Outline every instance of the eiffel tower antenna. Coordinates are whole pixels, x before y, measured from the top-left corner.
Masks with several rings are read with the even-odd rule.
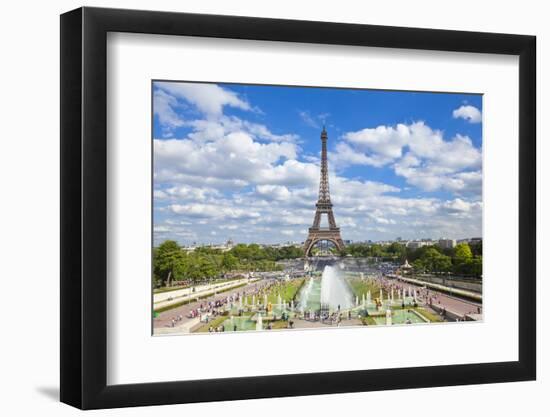
[[[327,150],[327,145],[328,135],[324,125],[321,134],[321,140],[322,144],[320,176],[319,193],[313,225],[309,229],[308,237],[304,245],[305,256],[308,257],[311,255],[311,251],[315,244],[321,241],[329,241],[333,243],[340,252],[344,249],[344,244],[340,233],[340,229],[337,227],[332,209],[333,205],[330,198],[328,171]],[[329,228],[320,228],[321,220],[321,216],[326,214],[328,218]]]

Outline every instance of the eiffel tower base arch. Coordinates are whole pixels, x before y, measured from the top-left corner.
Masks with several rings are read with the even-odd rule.
[[[319,242],[324,241],[329,241],[334,244],[338,251],[341,252],[343,251],[345,246],[340,234],[339,230],[321,230],[310,231],[308,237],[304,245],[304,254],[306,258],[311,256],[311,251],[315,245]]]

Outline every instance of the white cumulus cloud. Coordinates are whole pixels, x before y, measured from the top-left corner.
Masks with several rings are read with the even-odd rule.
[[[221,116],[224,106],[229,106],[241,109],[247,111],[252,110],[252,106],[245,100],[240,97],[234,92],[223,88],[215,84],[199,83],[171,82],[156,82],[154,86],[174,97],[184,100],[194,105],[207,116]]]
[[[337,143],[335,154],[331,157],[338,167],[344,167],[348,165],[368,165],[376,167],[391,166],[396,175],[406,178],[407,182],[426,191],[434,191],[440,189],[469,192],[479,190],[476,172],[480,171],[482,158],[481,150],[475,147],[469,137],[461,135],[457,135],[450,139],[445,140],[441,131],[433,129],[423,122],[415,122],[408,125],[400,124],[393,126],[380,126],[347,133],[343,135],[344,142]]]
[[[461,118],[466,120],[471,123],[480,123],[482,120],[482,115],[480,110],[473,106],[469,105],[463,105],[458,108],[454,110],[452,114],[454,118]]]

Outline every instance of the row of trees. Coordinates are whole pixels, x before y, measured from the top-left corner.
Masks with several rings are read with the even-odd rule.
[[[407,248],[405,245],[398,242],[394,242],[390,245],[370,244],[351,244],[346,247],[344,254],[348,254],[357,257],[373,257],[380,258],[384,260],[404,262],[406,258],[413,266],[416,272],[447,273],[452,272],[457,274],[480,277],[482,273],[482,244],[477,242],[469,244],[465,243],[458,244],[455,248],[441,248],[437,246],[425,246],[417,249]]]
[[[478,277],[482,276],[482,255],[474,255],[470,245],[466,243],[462,243],[457,245],[454,249],[444,251],[436,247],[424,247],[416,250],[420,252],[417,257],[413,260],[412,264],[416,272],[446,273],[451,272],[462,275]]]
[[[224,253],[220,250],[206,247],[200,247],[191,252],[184,251],[176,241],[167,240],[153,250],[153,276],[155,287],[167,286],[174,281],[189,281],[194,283],[214,278],[220,277],[229,272],[250,271],[271,271],[283,269],[276,264],[277,260],[303,257],[303,250],[295,247],[269,248],[263,248],[256,244],[239,244]]]
[[[401,259],[404,260],[407,256],[407,249],[405,245],[395,242],[389,245],[372,244],[362,243],[351,244],[347,245],[343,251],[342,255],[350,255],[354,257],[372,257],[381,258],[389,260]]]

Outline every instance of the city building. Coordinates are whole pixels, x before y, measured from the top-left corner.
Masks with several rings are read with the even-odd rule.
[[[434,245],[434,241],[430,239],[423,239],[421,240],[417,240],[409,241],[406,246],[411,249],[418,249],[425,246],[430,246]]]
[[[437,244],[440,248],[445,249],[451,249],[455,247],[457,243],[455,239],[440,238]]]
[[[190,252],[194,252],[197,248],[202,247],[206,247],[212,249],[219,250],[223,252],[226,252],[230,250],[234,247],[234,243],[230,238],[226,243],[222,244],[218,244],[210,243],[212,244],[199,245],[195,242],[194,241],[193,245],[182,247],[182,250],[188,253]]]

